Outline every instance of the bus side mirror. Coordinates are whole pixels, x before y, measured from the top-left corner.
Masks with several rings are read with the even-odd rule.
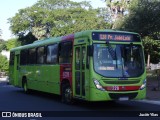
[[[88,45],[87,48],[87,55],[89,56],[93,56],[93,46],[92,45]]]

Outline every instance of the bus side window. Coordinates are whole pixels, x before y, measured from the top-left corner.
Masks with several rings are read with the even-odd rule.
[[[10,60],[9,64],[12,65],[14,65],[14,52],[11,52],[10,55]]]
[[[71,63],[72,59],[72,42],[62,42],[64,43],[60,43],[59,57],[59,63]]]
[[[20,55],[20,65],[26,65],[27,63],[28,54],[28,50],[21,50]]]
[[[28,60],[29,64],[36,64],[36,48],[32,48],[34,49],[29,49],[29,62]]]
[[[44,47],[39,47],[37,50],[37,64],[43,64],[45,61],[45,51]]]
[[[47,64],[55,64],[59,61],[57,61],[57,57],[58,45],[56,44],[51,45],[47,46],[47,56],[46,60]]]
[[[75,55],[76,53],[75,58],[75,60],[76,64],[75,62],[76,66],[76,70],[80,70],[80,47],[77,47],[75,51]]]

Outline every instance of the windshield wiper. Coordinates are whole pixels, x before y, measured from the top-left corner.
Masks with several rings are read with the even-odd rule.
[[[113,60],[116,60],[116,55],[115,50],[113,50],[112,46],[108,43],[110,42],[106,42],[106,43],[108,46],[108,50]]]

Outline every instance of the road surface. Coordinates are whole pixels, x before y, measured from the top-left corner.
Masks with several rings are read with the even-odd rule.
[[[42,118],[43,117],[72,117],[94,117],[95,119],[99,117],[103,118],[104,117],[117,117],[115,118],[122,117],[139,117],[140,114],[145,115],[153,113],[153,115],[158,115],[158,117],[156,116],[153,117],[149,116],[150,117],[156,119],[160,118],[160,104],[152,104],[149,102],[130,101],[126,101],[106,102],[92,102],[76,101],[76,103],[72,105],[68,105],[61,102],[61,100],[60,96],[33,91],[32,93],[28,94],[24,93],[23,89],[14,87],[11,85],[9,85],[5,82],[0,82],[0,97],[1,95],[0,104],[0,109],[1,113],[4,112],[26,113],[30,112],[41,113]],[[37,120],[37,118],[35,119],[31,119],[33,120]]]

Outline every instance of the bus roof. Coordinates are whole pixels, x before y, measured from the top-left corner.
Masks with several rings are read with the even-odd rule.
[[[83,37],[90,37],[91,33],[94,32],[112,32],[123,33],[134,34],[138,34],[134,32],[132,32],[122,31],[110,29],[105,29],[107,30],[87,30],[79,32],[72,34],[71,34],[65,36],[57,37],[53,37],[41,40],[36,41],[30,44],[29,44],[22,46],[21,46],[11,49],[11,51],[15,51],[19,50],[28,49],[40,46],[51,44],[58,43],[64,40],[66,40],[73,37],[73,39]]]

